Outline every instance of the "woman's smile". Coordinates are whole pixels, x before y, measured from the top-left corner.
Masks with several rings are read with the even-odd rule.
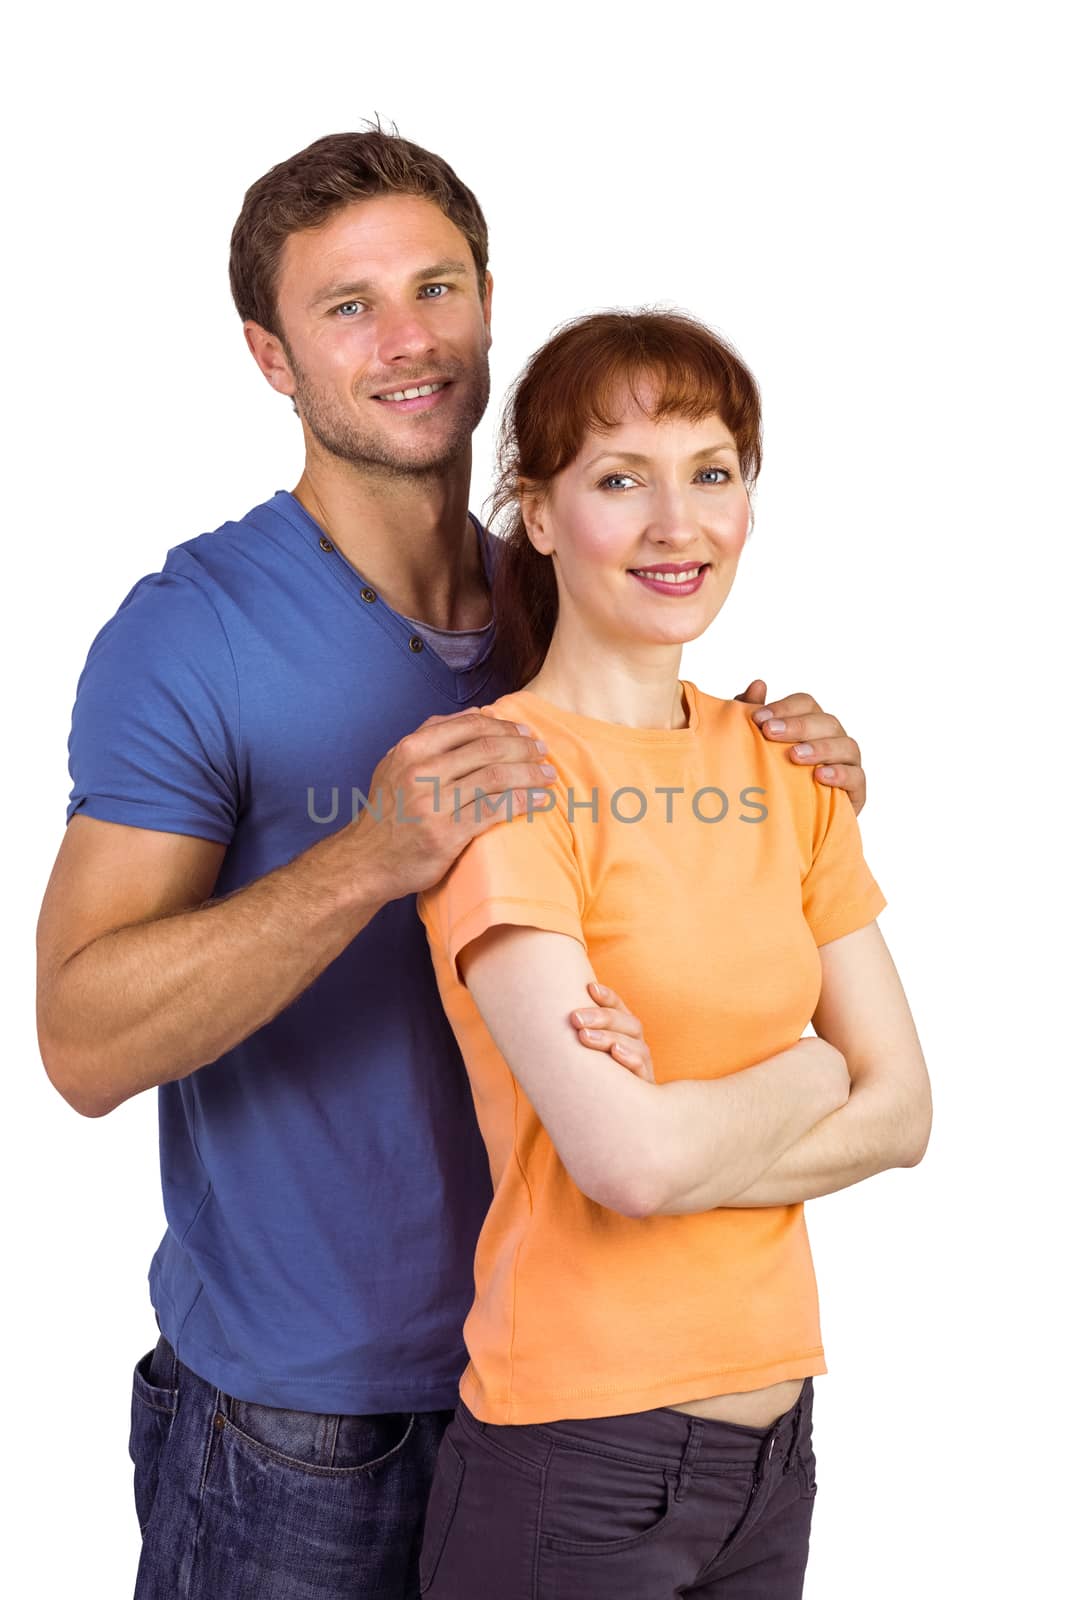
[[[709,563],[674,568],[659,566],[652,568],[628,569],[638,582],[654,593],[675,596],[687,596],[695,593],[701,588]]]

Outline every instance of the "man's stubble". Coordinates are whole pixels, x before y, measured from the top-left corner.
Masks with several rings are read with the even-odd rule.
[[[296,410],[321,449],[343,462],[378,476],[409,478],[435,474],[450,466],[469,449],[471,436],[486,411],[491,387],[487,349],[475,365],[449,371],[434,363],[441,376],[453,381],[465,380],[457,401],[453,424],[446,439],[420,449],[414,432],[410,446],[401,450],[384,434],[360,428],[329,391],[319,389],[287,351],[296,389],[293,397]]]

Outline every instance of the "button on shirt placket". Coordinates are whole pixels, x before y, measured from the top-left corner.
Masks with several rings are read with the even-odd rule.
[[[365,585],[360,590],[361,599],[368,603],[374,603],[378,598],[376,592],[370,587]],[[417,635],[411,635],[408,640],[409,648],[416,653],[422,651],[424,647],[424,641]],[[335,547],[327,537],[323,536],[319,540],[320,548],[325,552],[330,553],[334,551]]]

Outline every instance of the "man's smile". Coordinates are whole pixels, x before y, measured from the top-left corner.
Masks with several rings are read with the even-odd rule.
[[[379,391],[372,398],[395,409],[407,412],[431,409],[439,403],[439,397],[451,384],[451,380],[428,379]]]

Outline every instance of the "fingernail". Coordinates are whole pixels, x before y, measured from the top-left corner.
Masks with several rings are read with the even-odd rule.
[[[806,743],[802,743],[794,746],[794,752],[799,756],[807,757],[813,755],[813,745]]]
[[[532,732],[531,727],[521,723],[517,725],[518,730],[522,735],[530,736]]]
[[[537,740],[535,743],[535,748],[539,753],[543,754],[547,751],[547,746],[542,740]]]
[[[544,762],[540,764],[540,770],[544,776],[550,779],[554,779],[558,776],[558,772],[551,763]]]
[[[589,1011],[577,1011],[575,1014],[579,1022],[584,1025],[591,1020],[593,1014]]]
[[[760,726],[769,719],[773,714],[772,708],[764,707],[755,712],[753,719]]]
[[[589,1039],[600,1041],[605,1037],[605,1032],[598,1030],[583,1029]]]
[[[835,776],[835,769],[831,766],[829,767],[820,767],[815,769],[817,774],[822,777],[831,778]]]
[[[549,805],[553,799],[552,795],[549,791],[538,789],[531,789],[529,793],[531,805],[535,808],[543,808]]]
[[[765,723],[766,730],[772,733],[780,733],[784,731],[786,725],[784,721],[779,719],[772,719]]]

